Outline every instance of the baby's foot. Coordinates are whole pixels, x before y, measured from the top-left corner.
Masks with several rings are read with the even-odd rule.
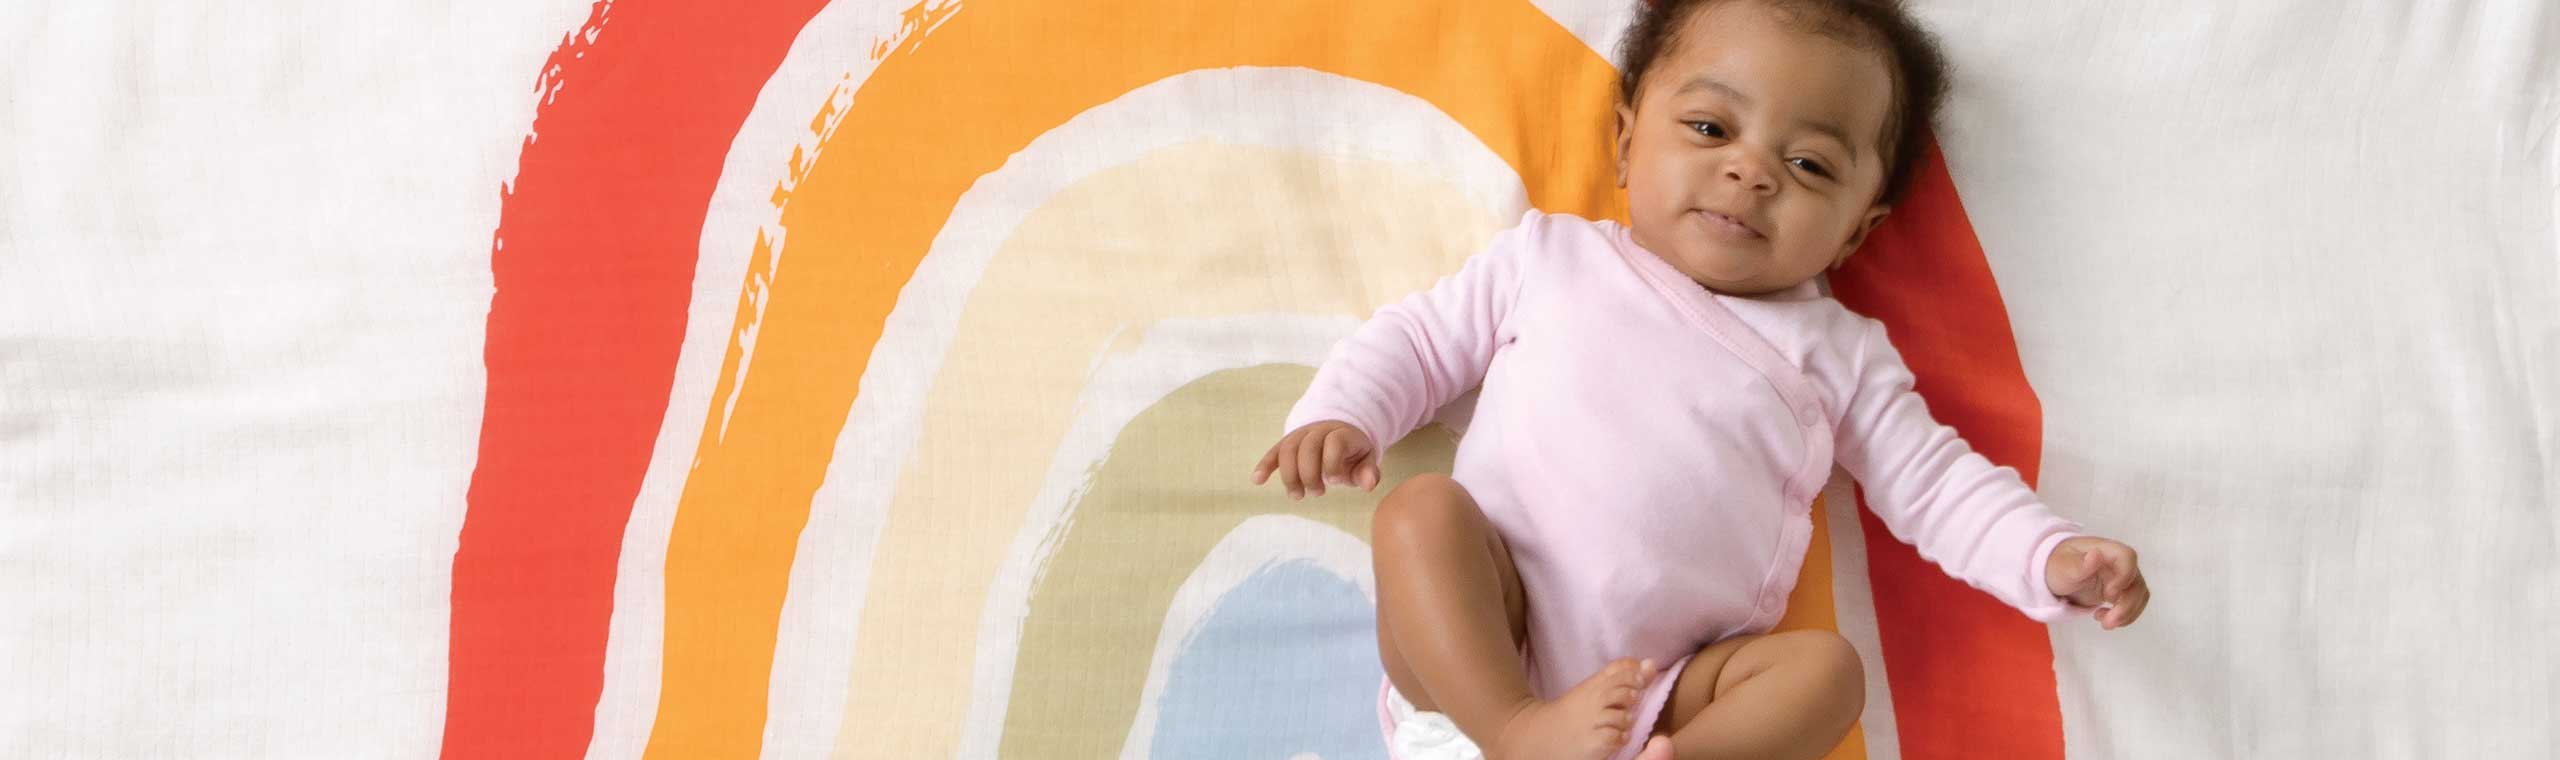
[[[1489,760],[1605,760],[1625,743],[1631,723],[1631,713],[1640,694],[1656,674],[1651,660],[1620,659],[1611,663],[1552,702],[1528,702],[1500,728],[1494,741],[1484,745]]]

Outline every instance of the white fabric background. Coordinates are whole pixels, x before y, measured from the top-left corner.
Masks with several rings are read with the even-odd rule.
[[[545,58],[586,15],[586,2],[151,3],[63,0],[0,4],[0,296],[0,757],[420,757],[436,753],[443,725],[451,564],[477,442],[483,392],[481,345],[492,287],[488,259],[500,201],[537,102],[533,84]]]
[[[2540,757],[2560,743],[2560,661],[2548,649],[2560,621],[2560,439],[2560,253],[2552,228],[2560,161],[2560,8],[2518,1],[2463,3],[1929,3],[1927,20],[1946,37],[1961,81],[1945,122],[1945,152],[2011,312],[2025,366],[2047,414],[2041,493],[2059,510],[2138,547],[2157,598],[2141,623],[2116,633],[2069,625],[2054,628],[2068,749],[2086,757]]]
[[[2067,625],[2054,631],[2069,750],[2079,757],[2536,756],[2560,742],[2560,660],[2546,649],[2560,622],[2560,302],[2560,11],[2540,2],[2042,2],[1920,2],[1959,70],[1943,136],[1950,164],[2007,299],[2023,356],[2046,413],[2043,491],[2058,509],[2140,548],[2159,598],[2141,624],[2118,633]],[[491,229],[534,105],[533,76],[587,3],[258,3],[249,7],[41,0],[0,9],[0,684],[0,757],[420,757],[435,753],[443,718],[448,574],[477,437]],[[1542,2],[1561,17],[1602,17],[1586,3]],[[1608,24],[1574,22],[1586,40],[1614,39]]]

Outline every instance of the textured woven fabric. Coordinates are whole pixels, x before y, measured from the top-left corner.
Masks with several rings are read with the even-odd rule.
[[[195,4],[34,0],[0,8],[0,684],[0,757],[1380,757],[1366,492],[1293,502],[1247,475],[1325,351],[1376,309],[1447,274],[1527,209],[1622,219],[1609,151],[1620,0],[645,2]],[[1886,323],[1932,412],[2090,531],[2139,547],[2156,599],[2133,628],[2037,624],[1918,560],[1832,479],[1812,513],[1804,565],[1779,627],[1835,628],[1868,659],[1868,711],[1834,757],[2510,757],[2559,746],[2560,668],[2546,641],[2560,622],[2560,336],[2560,12],[2537,0],[2227,3],[1914,0],[1957,74],[1933,157],[1915,193],[1829,287],[1847,306]],[[1385,483],[1448,469],[1455,438],[1428,427],[1389,452]]]

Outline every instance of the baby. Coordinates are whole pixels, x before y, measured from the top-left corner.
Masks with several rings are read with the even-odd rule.
[[[1420,733],[1496,759],[1816,758],[1837,744],[1863,708],[1863,666],[1843,638],[1821,630],[1768,635],[1789,597],[1811,533],[1810,505],[1836,462],[1859,480],[1881,521],[1948,572],[2042,622],[2086,612],[2109,630],[2135,621],[2150,595],[2131,549],[2054,516],[2009,468],[1994,466],[1930,416],[1882,326],[1821,295],[1814,278],[1855,251],[1903,191],[1941,92],[1944,66],[1933,44],[1895,4],[1881,0],[1667,0],[1643,6],[1624,43],[1616,154],[1631,224],[1531,213],[1436,286],[1386,307],[1334,350],[1252,476],[1260,484],[1277,472],[1292,499],[1340,485],[1376,488],[1380,453],[1462,392],[1482,388],[1449,476],[1414,476],[1384,497],[1373,519],[1383,717],[1392,750],[1410,754]]]

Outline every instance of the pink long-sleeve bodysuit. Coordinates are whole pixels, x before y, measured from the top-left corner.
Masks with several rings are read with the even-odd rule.
[[[1784,610],[1811,534],[1811,504],[1836,460],[1858,480],[1882,523],[1952,575],[2043,622],[2069,610],[2042,582],[2045,558],[2079,527],[2052,514],[2009,468],[1994,466],[1929,415],[1881,323],[1858,316],[1808,283],[1766,300],[1715,295],[1637,245],[1622,225],[1532,211],[1451,276],[1380,311],[1334,350],[1285,422],[1285,431],[1323,420],[1342,420],[1366,433],[1381,451],[1425,423],[1440,407],[1481,382],[1482,393],[1455,455],[1452,475],[1474,498],[1508,545],[1529,602],[1527,665],[1536,695],[1551,700],[1619,656],[1671,663],[1640,701],[1622,760],[1639,751],[1689,655],[1710,642],[1771,629]]]

